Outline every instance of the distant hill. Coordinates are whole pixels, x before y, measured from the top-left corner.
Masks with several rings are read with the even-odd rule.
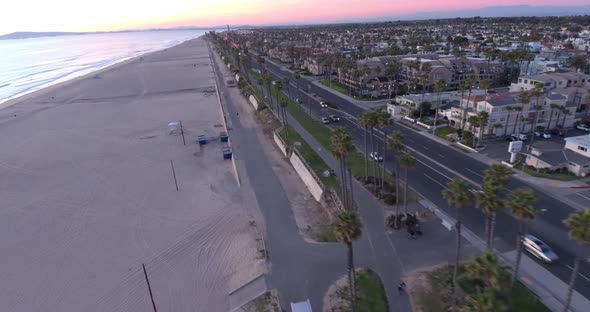
[[[220,29],[220,27],[199,27],[181,26],[183,27],[165,28],[159,28],[136,30],[126,30],[106,32],[15,32],[8,34],[0,35],[0,40],[17,39],[21,39],[43,37],[57,36],[72,35],[82,35],[91,34],[110,33],[133,32],[158,31],[163,31],[186,30],[213,30]]]
[[[590,15],[590,5],[582,6],[541,6],[516,5],[512,6],[494,6],[479,8],[445,11],[419,12],[408,14],[404,14],[366,19],[352,19],[339,22],[373,22],[382,21],[405,20],[422,20],[433,19],[456,18],[465,18],[478,16],[483,17],[506,17],[529,16],[571,16]]]
[[[83,34],[85,33],[69,32],[13,32],[13,33],[2,35],[0,35],[0,40],[13,39],[20,39],[31,38],[40,37],[55,36],[72,35],[76,35]]]

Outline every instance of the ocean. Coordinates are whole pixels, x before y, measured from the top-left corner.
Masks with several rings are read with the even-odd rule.
[[[207,31],[199,30],[177,30],[173,31],[153,31],[109,33],[47,37],[9,40],[0,40],[0,104],[16,97],[65,81],[81,76],[136,56],[167,48],[202,35]]]

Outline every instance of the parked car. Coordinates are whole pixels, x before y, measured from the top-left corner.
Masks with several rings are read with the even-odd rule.
[[[576,126],[576,129],[585,131],[590,132],[590,127],[589,127],[585,124],[580,124]]]
[[[542,134],[542,136],[543,138],[548,139],[552,137],[550,133],[546,132]]]
[[[523,237],[522,241],[524,249],[539,259],[547,263],[551,263],[556,262],[559,258],[551,249],[548,245],[532,235],[527,234]]]
[[[507,136],[505,137],[506,141],[510,142],[517,141],[519,140],[515,137],[510,136]]]
[[[376,152],[370,152],[369,157],[371,159],[378,162],[382,162],[383,161],[383,157]]]
[[[555,135],[564,136],[564,132],[563,129],[557,128],[553,128],[555,129],[552,129],[548,132],[552,135]]]
[[[511,137],[516,139],[517,140],[526,141],[528,139],[527,135],[523,134],[511,134]]]
[[[339,117],[335,115],[330,115],[329,117],[331,121],[335,122],[340,121],[340,117]]]
[[[321,101],[319,102],[321,107],[323,108],[327,108],[328,106],[326,102],[325,101]]]
[[[321,120],[323,124],[328,124],[330,123],[330,119],[327,117],[322,117]]]

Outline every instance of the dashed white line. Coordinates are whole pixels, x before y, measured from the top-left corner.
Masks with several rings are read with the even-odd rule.
[[[480,177],[484,178],[484,176],[468,168],[464,168],[467,170]]]
[[[436,180],[430,176],[426,174],[423,175],[425,176],[429,179],[441,186],[446,189],[448,189],[445,185]]]
[[[586,276],[579,272],[578,271],[578,275],[579,275],[587,281],[590,282],[590,278],[586,277]],[[571,270],[573,271],[575,269],[571,267],[572,266],[566,265],[566,267],[567,267]]]
[[[441,154],[438,154],[439,157],[444,158],[445,158],[445,156]]]

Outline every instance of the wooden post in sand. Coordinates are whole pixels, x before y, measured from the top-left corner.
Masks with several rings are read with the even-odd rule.
[[[176,191],[180,191],[179,190],[177,182],[177,179],[175,173],[174,164],[173,166],[173,162],[174,161],[170,160],[173,176],[176,188]]]
[[[181,129],[181,133],[183,141],[183,145],[186,146],[185,138],[183,129],[182,122],[183,121],[179,120],[180,127]]]
[[[149,280],[147,274],[145,266],[145,264],[142,264],[144,274],[147,284],[150,297],[152,303],[153,309],[154,312],[157,312],[157,310],[153,296]]]

